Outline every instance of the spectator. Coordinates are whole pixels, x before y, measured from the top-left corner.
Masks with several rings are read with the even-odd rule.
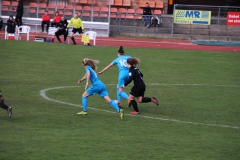
[[[22,26],[22,17],[24,12],[22,11],[24,11],[23,6],[23,0],[17,0],[18,2],[18,4],[17,9],[13,9],[17,12],[16,17],[16,22],[18,27],[21,26]]]
[[[46,30],[48,32],[50,21],[50,16],[48,15],[48,11],[45,11],[45,13],[42,17],[42,22],[41,26],[42,28],[42,32],[44,32],[44,25],[46,24],[47,25]]]
[[[68,34],[68,30],[66,30],[68,24],[67,20],[63,17],[61,17],[61,21],[57,24],[58,31],[56,32],[55,33],[56,36],[58,40],[58,43],[61,43],[61,41],[59,37],[60,35],[64,35],[64,43],[66,43],[66,39]]]
[[[143,8],[143,15],[144,19],[147,24],[148,29],[149,28],[151,24],[151,16],[153,13],[153,12],[149,6],[148,2],[146,2],[146,7]]]
[[[12,15],[10,15],[8,20],[7,23],[7,33],[15,34],[16,30],[15,31],[16,27],[16,24],[14,19]]]
[[[0,30],[1,30],[3,23],[3,21],[0,16]]]
[[[154,15],[153,16],[151,19],[151,25],[153,26],[157,26],[158,27],[160,23],[160,20],[158,16]]]
[[[56,11],[55,15],[51,24],[51,27],[57,27],[57,25],[60,21],[61,20],[61,16],[60,16],[58,11]]]
[[[82,21],[78,16],[78,13],[75,13],[73,19],[72,17],[66,29],[67,32],[67,30],[71,25],[72,23],[73,25],[73,29],[70,35],[70,36],[72,40],[74,45],[76,45],[75,39],[74,38],[74,34],[78,32],[80,34],[82,34],[84,30],[84,27]],[[90,45],[89,42],[88,45]]]

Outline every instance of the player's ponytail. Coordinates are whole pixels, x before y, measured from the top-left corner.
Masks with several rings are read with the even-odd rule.
[[[137,66],[140,62],[140,60],[138,58],[134,57],[132,58],[127,59],[127,63],[131,65],[132,66]]]
[[[95,60],[86,58],[84,58],[82,62],[86,67],[87,65],[90,66],[95,72],[97,69],[97,65],[95,64],[99,63],[99,60]]]
[[[119,50],[118,51],[119,54],[123,55],[124,53],[123,46],[120,46]]]

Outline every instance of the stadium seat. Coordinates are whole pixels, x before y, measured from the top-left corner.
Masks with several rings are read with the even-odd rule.
[[[100,13],[100,7],[99,6],[95,6],[94,8],[93,6],[93,17],[98,18]]]
[[[115,0],[114,5],[115,6],[122,6],[123,4],[123,0]]]
[[[89,13],[90,15],[91,11],[91,7],[89,6],[84,6],[82,10],[82,13]]]
[[[23,26],[25,25],[21,26],[17,29],[19,29],[18,32],[18,36],[17,36],[19,41],[19,38],[21,41],[21,36],[22,34],[26,34],[27,38],[27,41],[29,41],[29,37],[30,29],[32,29],[28,26]]]
[[[142,8],[146,6],[146,2],[148,2],[144,0],[140,0],[139,5],[140,8]]]
[[[127,10],[124,8],[119,8],[118,11],[118,18],[125,19],[126,14]]]
[[[8,12],[9,10],[10,5],[10,1],[3,1],[2,4],[1,8],[1,12]]]
[[[155,8],[155,1],[148,1],[149,7],[151,8]]]
[[[126,19],[135,19],[135,10],[133,9],[129,9],[127,10]]]
[[[90,40],[93,40],[93,44],[95,47],[96,43],[96,39],[97,33],[94,31],[88,31],[85,33],[84,34],[88,36]],[[86,45],[86,44],[85,43],[85,45]]]
[[[102,7],[99,15],[100,18],[107,18],[108,17],[108,13],[109,9],[108,7]]]
[[[41,3],[39,4],[38,15],[43,15],[45,12],[47,5],[45,3]]]
[[[57,10],[59,13],[59,15],[63,15],[65,6],[60,4],[58,5],[57,6]]]
[[[18,26],[16,24],[16,30],[15,28],[16,33],[15,31],[14,38],[17,39],[18,39],[17,35],[18,35],[17,31],[18,33]],[[7,26],[5,26],[5,39],[9,39],[8,38]]]
[[[82,11],[82,6],[75,6],[75,13],[80,13],[81,15]]]
[[[114,5],[114,0],[106,0],[106,5]]]
[[[67,5],[65,8],[64,12],[64,16],[68,16],[68,17],[72,16],[73,12],[73,6],[71,5]]]
[[[131,6],[131,0],[123,0],[123,2],[122,6],[129,7]]]
[[[82,4],[87,4],[88,2],[88,0],[79,0],[79,3]]]
[[[30,3],[29,5],[29,9],[28,14],[31,15],[35,15],[37,10],[37,3]]]
[[[154,15],[158,15],[158,16],[162,14],[162,11],[160,10],[156,10],[158,9],[154,10]]]
[[[117,18],[117,8],[112,7],[110,10],[110,17],[113,18]]]
[[[157,1],[156,4],[155,8],[163,9],[164,8],[164,4],[163,1]]]
[[[143,9],[137,9],[135,13],[135,19],[142,19]]]
[[[11,5],[9,9],[9,12],[14,12],[16,13],[15,10],[12,9],[17,9],[18,3],[17,1],[12,1]],[[11,14],[12,13],[10,13],[10,14]]]
[[[57,7],[53,4],[48,4],[47,7],[48,14],[52,17],[53,17],[55,13],[55,9]]]
[[[91,5],[92,4],[96,4],[96,0],[87,0],[87,4]]]

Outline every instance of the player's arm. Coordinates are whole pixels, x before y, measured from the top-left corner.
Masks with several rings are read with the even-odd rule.
[[[129,70],[129,78],[127,82],[123,85],[123,89],[125,87],[132,82],[134,75],[135,75],[134,70],[135,69],[131,68]]]
[[[86,81],[85,90],[87,90],[89,78],[90,76],[90,71],[88,70],[86,74]]]
[[[101,74],[107,70],[114,65],[111,63],[109,65],[105,67],[102,71],[98,72],[98,74]]]
[[[86,73],[82,78],[78,80],[78,84],[79,84],[87,78],[87,77]]]
[[[72,19],[71,19],[66,28],[66,32],[67,30],[71,25],[72,23]]]

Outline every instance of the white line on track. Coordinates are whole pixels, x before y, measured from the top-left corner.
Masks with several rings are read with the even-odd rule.
[[[239,129],[239,127],[237,126],[233,126],[218,124],[208,124],[195,122],[185,121],[178,120],[174,119],[170,119],[158,117],[145,116],[141,115],[136,115],[139,117],[150,119],[165,121],[168,121],[182,123],[198,125],[210,126],[214,127],[231,128],[235,129]],[[40,91],[40,95],[44,98],[50,101],[52,101],[58,103],[69,105],[72,106],[81,107],[83,106],[75,104],[64,102],[50,98],[46,95],[46,92],[50,90],[53,90],[65,88],[75,88],[80,86],[59,86],[61,87],[57,87],[44,89]],[[234,85],[213,85],[195,84],[167,84],[151,83],[151,85],[161,85],[165,86],[169,85],[179,86],[206,86],[223,87],[237,87],[239,88],[240,86]],[[88,107],[88,109],[96,110],[98,111],[102,111],[104,112],[116,114],[116,112],[100,109],[95,108],[91,107]],[[136,116],[134,115],[128,114],[124,114],[130,116]],[[117,85],[115,84],[105,84],[108,85]]]

